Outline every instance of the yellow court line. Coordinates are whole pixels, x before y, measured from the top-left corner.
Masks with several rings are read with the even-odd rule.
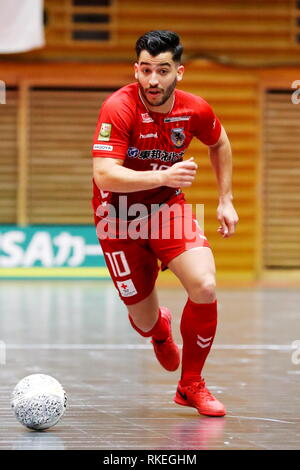
[[[0,268],[0,278],[24,278],[28,277],[33,278],[52,277],[50,278],[63,277],[72,277],[76,278],[91,277],[98,278],[102,277],[109,278],[109,270],[105,267],[86,267],[73,268],[69,267],[59,268],[31,267],[32,268],[21,267],[23,268]]]
[[[77,278],[110,279],[110,274],[106,266],[102,267],[61,267],[57,268],[35,267],[0,268],[0,279],[19,278],[19,279],[34,278],[36,279],[41,278]],[[173,273],[172,274],[169,270],[159,274],[158,281],[159,286],[174,284],[180,286],[180,283]],[[219,272],[217,278],[219,287],[227,282],[230,284],[237,282],[237,278],[236,273],[228,272]],[[254,281],[252,273],[245,272],[247,273],[239,273],[239,283],[255,282]]]

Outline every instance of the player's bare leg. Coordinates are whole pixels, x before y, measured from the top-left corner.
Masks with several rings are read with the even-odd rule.
[[[214,259],[211,249],[208,247],[198,247],[184,252],[171,261],[168,265],[169,269],[177,276],[186,290],[190,299],[196,303],[212,303],[216,298],[216,286],[215,275],[216,271]]]
[[[165,369],[172,371],[176,370],[180,363],[180,356],[178,348],[172,339],[171,324],[171,312],[164,307],[159,307],[157,292],[155,286],[150,295],[143,300],[135,304],[127,306],[128,307],[129,319],[132,326],[138,333],[144,337],[152,337],[152,342],[157,359]]]
[[[217,321],[217,304],[215,288],[215,265],[213,255],[209,247],[200,247],[185,252],[179,255],[170,262],[168,266],[178,278],[188,293],[188,299],[183,311],[180,327],[183,341],[182,362],[182,372],[181,377],[174,400],[178,404],[195,407],[199,413],[212,416],[224,416],[226,411],[222,403],[217,400],[207,389],[201,373],[215,336]]]
[[[132,319],[137,327],[143,331],[147,332],[153,328],[158,319],[159,311],[159,304],[157,290],[155,286],[150,295],[141,301],[135,304],[127,306],[129,315]]]

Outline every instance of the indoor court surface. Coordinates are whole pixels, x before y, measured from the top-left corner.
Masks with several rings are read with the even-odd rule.
[[[6,346],[6,362],[2,350],[1,377],[1,414],[0,449],[126,449],[163,450],[246,449],[298,449],[300,436],[299,395],[300,355],[291,345],[300,338],[298,317],[300,293],[298,288],[269,288],[218,289],[219,321],[217,336],[203,372],[208,388],[226,405],[228,415],[224,418],[212,418],[198,415],[196,409],[178,406],[172,400],[181,370],[171,373],[162,369],[154,356],[149,340],[139,336],[130,326],[125,306],[121,303],[112,284],[104,281],[2,281],[0,286],[1,320],[1,340]],[[21,378],[32,373],[45,373],[53,376],[61,382],[68,395],[68,408],[63,418],[55,427],[43,432],[30,431],[16,421],[9,403],[12,389]],[[160,304],[173,310],[173,336],[181,344],[179,329],[180,315],[185,302],[185,295],[182,289],[159,288]]]
[[[83,457],[86,469],[91,454],[100,465],[138,464],[112,460],[101,462],[100,456],[145,455],[199,456],[203,467],[203,450],[300,450],[300,0],[186,0],[175,5],[172,0],[0,0],[0,445],[0,450],[70,450],[75,452],[48,452],[58,466],[63,458]],[[176,401],[195,404],[203,411],[219,416],[227,410],[225,417],[200,415],[196,409],[173,402],[182,368],[167,372],[157,360],[151,342],[152,336],[159,358],[169,370],[176,367],[179,353],[170,336],[168,311],[162,309],[154,325],[158,311],[156,299],[148,294],[158,266],[159,274],[156,284],[160,306],[169,308],[173,316],[172,333],[181,353],[184,339],[184,370]],[[9,463],[16,456],[45,463],[39,452],[9,453]],[[49,375],[24,381],[14,395],[14,410],[11,406],[12,391],[22,379],[33,374]],[[17,421],[16,415],[31,426],[49,426],[45,431],[33,431]],[[150,464],[184,464],[180,461],[146,461]],[[217,306],[214,300],[214,273],[217,281]],[[56,425],[52,424],[63,412],[67,393],[67,409]],[[143,319],[136,311],[144,299]],[[184,308],[183,339],[179,328]],[[125,303],[131,303],[131,325]],[[59,381],[54,387],[51,376]]]

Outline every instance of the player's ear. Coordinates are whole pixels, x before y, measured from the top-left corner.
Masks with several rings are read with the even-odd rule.
[[[179,65],[177,69],[177,81],[181,81],[183,77],[184,71],[184,67],[183,65]]]
[[[134,74],[136,80],[138,77],[138,63],[135,63],[134,66]]]

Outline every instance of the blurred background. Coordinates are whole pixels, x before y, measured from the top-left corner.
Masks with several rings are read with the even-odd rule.
[[[227,131],[232,145],[234,169],[233,184],[234,202],[240,217],[236,235],[224,241],[217,233],[217,188],[205,146],[194,140],[186,156],[194,156],[199,164],[198,176],[192,188],[185,191],[190,203],[205,203],[205,230],[215,254],[219,282],[238,284],[262,282],[299,283],[300,279],[300,106],[297,91],[300,81],[300,2],[295,0],[216,0],[206,1],[186,0],[180,4],[165,0],[32,0],[6,2],[1,0],[0,41],[0,79],[2,83],[0,120],[0,277],[5,278],[107,278],[107,273],[94,230],[91,203],[91,144],[101,102],[112,92],[133,80],[134,49],[136,38],[150,29],[171,29],[180,34],[184,48],[185,77],[179,88],[201,96],[211,104]],[[160,277],[172,283],[172,275],[167,272]]]

